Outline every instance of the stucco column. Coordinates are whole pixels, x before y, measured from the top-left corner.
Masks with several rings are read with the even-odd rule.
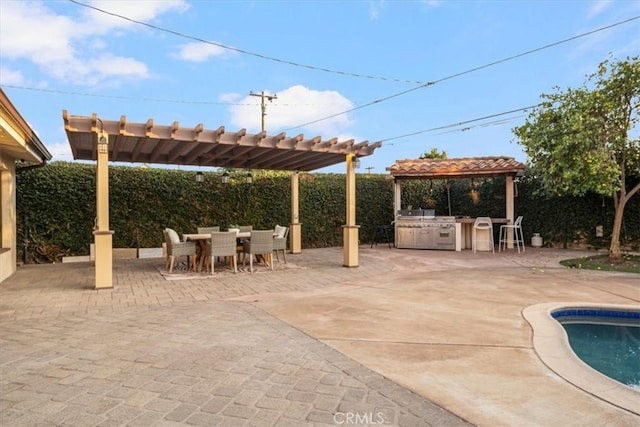
[[[397,217],[399,209],[401,211],[401,201],[402,191],[401,180],[394,179],[393,186],[393,221],[392,226],[395,227],[395,221]],[[394,244],[397,248],[398,244],[398,233],[397,234],[394,229]]]
[[[402,194],[400,180],[396,179],[394,179],[393,190],[394,216],[394,220],[396,216],[398,211],[401,210],[401,196]]]
[[[299,174],[296,170],[291,177],[291,223],[289,236],[290,240],[290,249],[293,254],[301,253],[301,224],[299,221]]]
[[[512,176],[506,176],[506,187],[505,192],[506,198],[506,217],[509,221],[510,225],[514,223],[514,181]],[[514,248],[514,243],[513,238],[514,236],[513,232],[513,228],[507,228],[507,248]]]
[[[343,227],[343,266],[348,267],[358,267],[358,238],[359,240],[358,232],[359,226],[356,225],[356,187],[355,182],[356,178],[354,165],[353,163],[354,155],[349,153],[346,157],[346,223]]]
[[[113,231],[109,230],[109,188],[108,165],[108,153],[109,137],[107,133],[100,131],[96,133],[97,166],[96,173],[96,227],[94,231],[95,247],[95,289],[113,288],[112,275],[112,239]]]

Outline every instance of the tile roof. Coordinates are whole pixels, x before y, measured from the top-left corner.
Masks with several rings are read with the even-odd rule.
[[[417,178],[448,178],[471,177],[487,177],[511,175],[516,175],[525,169],[525,165],[510,157],[472,157],[468,158],[434,159],[412,159],[398,160],[390,167],[386,168],[392,177]]]

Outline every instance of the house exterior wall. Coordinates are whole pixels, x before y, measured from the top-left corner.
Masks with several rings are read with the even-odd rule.
[[[16,177],[15,159],[10,157],[5,153],[0,152],[0,258],[0,283],[16,271],[16,249],[17,245],[16,236]]]
[[[33,130],[10,101],[2,89],[0,89],[0,237],[0,283],[17,270],[17,258],[16,251],[17,247],[16,210],[16,176],[17,172],[16,161],[21,160],[32,166],[43,165],[53,157],[44,146]]]

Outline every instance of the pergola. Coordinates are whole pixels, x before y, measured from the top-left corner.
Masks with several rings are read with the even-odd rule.
[[[401,209],[402,182],[407,180],[422,179],[466,179],[477,178],[506,177],[505,195],[506,207],[506,218],[510,223],[514,223],[514,178],[523,174],[526,166],[510,157],[500,156],[496,157],[482,157],[439,159],[414,159],[398,160],[390,167],[386,168],[394,180],[394,213]],[[508,248],[513,247],[512,234],[510,234],[508,240]]]
[[[93,113],[91,117],[69,115],[65,109],[63,113],[64,126],[75,160],[97,160],[96,199],[97,220],[94,233],[96,254],[95,289],[112,288],[112,236],[114,231],[109,229],[108,161],[122,162],[203,166],[229,168],[262,169],[292,171],[291,182],[291,209],[290,246],[292,253],[301,253],[301,225],[299,217],[299,171],[311,171],[346,161],[346,223],[343,227],[344,267],[358,267],[358,227],[356,223],[354,159],[371,155],[381,142],[370,144],[366,141],[357,143],[352,140],[339,142],[337,138],[324,141],[320,136],[309,139],[300,134],[290,138],[284,133],[269,136],[265,132],[250,134],[244,129],[228,133],[223,126],[213,129],[205,129],[201,123],[192,128],[182,128],[177,121],[169,125],[155,125],[153,118],[144,123],[127,122],[124,115],[118,120],[103,120]]]

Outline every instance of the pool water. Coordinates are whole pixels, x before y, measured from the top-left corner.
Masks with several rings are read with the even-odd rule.
[[[561,322],[568,335],[570,345],[578,357],[593,368],[605,375],[633,388],[640,389],[640,323],[625,322],[620,324],[612,323],[583,322],[574,320],[570,322]]]

